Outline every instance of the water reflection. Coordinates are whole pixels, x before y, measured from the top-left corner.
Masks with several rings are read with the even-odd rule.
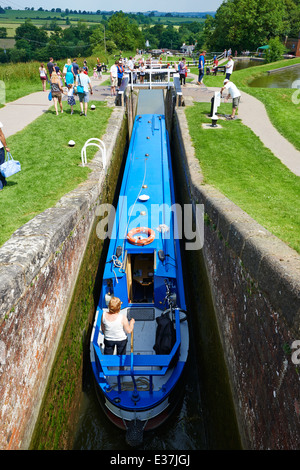
[[[254,87],[271,88],[299,88],[300,84],[300,63],[298,67],[287,69],[284,71],[268,74],[264,75],[253,80],[248,86]]]
[[[262,65],[265,62],[254,59],[249,58],[243,59],[235,59],[234,57],[234,71],[236,71],[251,67],[256,66]]]

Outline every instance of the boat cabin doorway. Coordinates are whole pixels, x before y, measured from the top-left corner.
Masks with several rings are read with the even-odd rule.
[[[127,283],[129,299],[129,303],[154,303],[154,253],[142,253],[140,254],[128,254],[126,267]]]

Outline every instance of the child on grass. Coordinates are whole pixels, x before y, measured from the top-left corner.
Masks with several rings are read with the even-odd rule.
[[[73,84],[71,83],[72,84],[68,84],[68,104],[70,105],[71,109],[71,114],[73,114],[73,107],[76,103],[75,99],[74,94]]]

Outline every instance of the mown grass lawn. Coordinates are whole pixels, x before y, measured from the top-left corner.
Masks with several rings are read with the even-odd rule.
[[[299,205],[300,193],[300,178],[291,172],[265,147],[254,133],[240,121],[219,121],[223,129],[207,130],[202,128],[202,122],[212,122],[207,116],[207,103],[195,103],[194,106],[185,108],[191,137],[204,177],[204,182],[214,186],[268,230],[300,253],[300,209]],[[230,114],[231,110],[231,104],[221,104],[217,112]]]
[[[0,193],[0,246],[7,241],[15,230],[46,209],[55,205],[58,200],[65,194],[77,187],[79,183],[85,180],[90,170],[86,167],[81,167],[81,150],[87,139],[95,137],[100,138],[105,132],[108,120],[113,109],[107,107],[101,102],[90,102],[89,105],[96,104],[95,111],[88,110],[87,117],[80,115],[79,104],[77,100],[74,114],[70,116],[70,107],[64,101],[64,113],[56,116],[54,107],[37,119],[23,130],[7,139],[13,158],[21,162],[21,171],[7,179],[8,184]],[[87,157],[92,158],[97,151],[97,147],[87,147]],[[69,147],[68,142],[72,139],[77,143],[74,147]]]

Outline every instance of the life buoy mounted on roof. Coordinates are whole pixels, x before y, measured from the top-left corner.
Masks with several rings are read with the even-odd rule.
[[[138,227],[129,231],[127,235],[127,239],[130,243],[135,245],[142,246],[149,244],[153,242],[155,238],[155,232],[151,228],[145,227]],[[148,237],[141,236],[144,234],[148,235],[146,236]]]

